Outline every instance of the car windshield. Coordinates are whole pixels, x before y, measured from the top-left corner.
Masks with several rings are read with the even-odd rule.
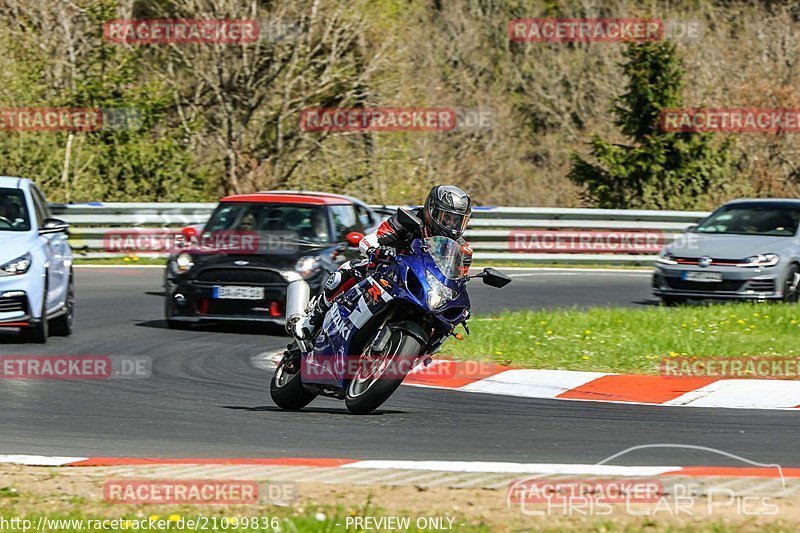
[[[30,222],[30,218],[24,196],[21,190],[17,189],[0,188],[0,231],[28,231],[31,229]]]
[[[292,235],[298,240],[319,244],[330,243],[330,236],[327,212],[323,206],[285,205],[261,203],[232,202],[220,204],[204,227],[203,232],[228,231],[254,232],[268,234]]]
[[[696,232],[705,233],[754,235],[773,236],[792,236],[796,233],[800,219],[800,206],[781,204],[736,204],[723,207],[713,214],[696,228]]]
[[[437,268],[441,271],[443,275],[449,279],[460,279],[466,276],[468,268],[465,266],[464,255],[460,245],[455,241],[446,237],[438,236],[424,239],[428,253],[433,260]]]

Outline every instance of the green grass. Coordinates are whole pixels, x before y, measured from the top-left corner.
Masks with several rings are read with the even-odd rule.
[[[781,304],[741,304],[734,304],[681,307],[677,308],[655,307],[636,309],[604,308],[509,312],[496,315],[474,317],[469,323],[471,334],[462,341],[450,340],[441,353],[467,359],[489,360],[519,367],[658,374],[660,360],[671,357],[800,357],[800,306]]]

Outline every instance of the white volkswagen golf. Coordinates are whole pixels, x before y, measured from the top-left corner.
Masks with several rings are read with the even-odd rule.
[[[70,335],[73,328],[75,292],[72,268],[72,252],[67,240],[68,223],[53,217],[43,194],[30,180],[14,177],[0,177],[0,328],[19,328],[24,340],[41,343],[45,343],[49,334]]]

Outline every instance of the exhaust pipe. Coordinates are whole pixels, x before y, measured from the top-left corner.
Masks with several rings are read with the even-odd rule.
[[[286,305],[285,308],[287,329],[291,333],[289,326],[305,316],[308,303],[310,299],[310,288],[307,282],[301,279],[297,279],[290,282],[287,287]]]

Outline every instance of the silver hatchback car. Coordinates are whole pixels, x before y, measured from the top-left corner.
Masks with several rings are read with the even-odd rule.
[[[782,199],[743,199],[725,204],[662,250],[658,257],[652,281],[652,291],[666,304],[677,304],[689,299],[730,299],[798,301],[798,284],[800,280],[800,236],[797,231],[800,224],[800,200]]]

